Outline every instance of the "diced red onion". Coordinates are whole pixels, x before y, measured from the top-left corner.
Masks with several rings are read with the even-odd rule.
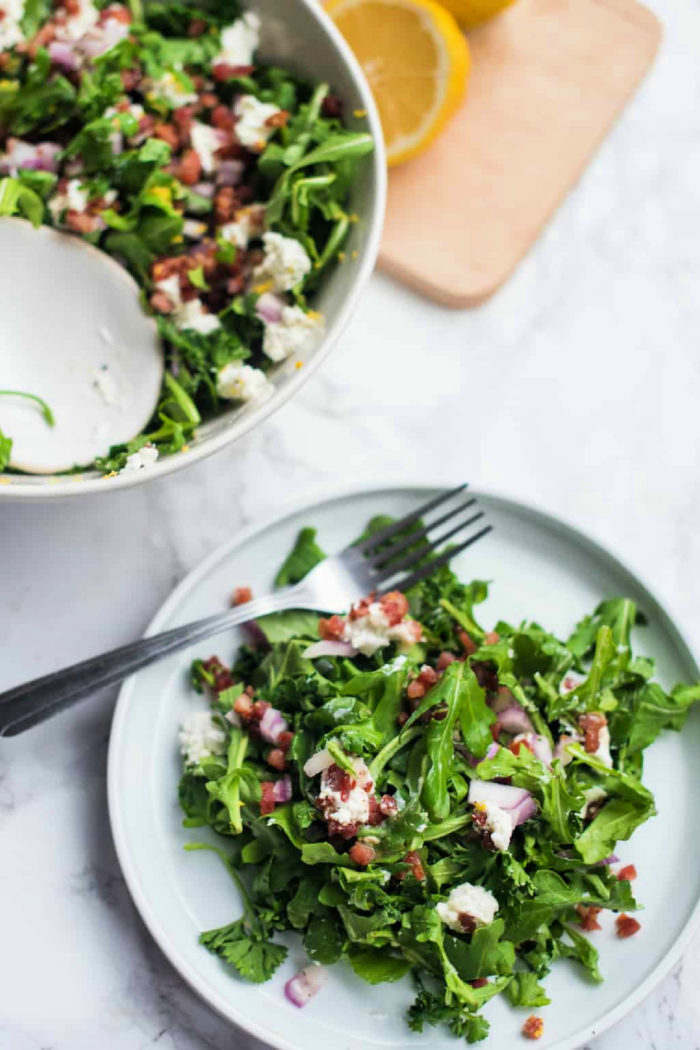
[[[515,702],[512,692],[505,686],[500,686],[495,696],[489,700],[489,707],[497,714],[501,711],[513,705]]]
[[[47,171],[56,172],[58,168],[57,157],[62,148],[57,144],[50,142],[40,143],[36,145],[27,143],[20,139],[9,138],[7,144],[8,148],[6,153],[0,158],[0,173],[6,174],[18,169]]]
[[[301,1008],[317,993],[326,982],[327,978],[327,972],[323,966],[313,965],[307,967],[286,983],[284,991],[287,999],[294,1005]]]
[[[278,710],[273,707],[269,707],[265,711],[260,721],[259,725],[260,733],[264,740],[270,743],[277,743],[280,733],[288,731],[288,724]]]
[[[333,656],[352,657],[356,655],[357,651],[353,646],[346,642],[330,640],[322,640],[308,647],[303,653],[303,657],[310,659],[326,656]]]
[[[235,186],[239,185],[242,179],[245,167],[242,161],[234,159],[226,159],[221,161],[217,174],[217,181],[220,185],[229,186]],[[224,138],[222,146],[227,144]]]
[[[534,731],[532,723],[524,709],[517,704],[513,704],[498,713],[498,723],[503,731],[516,734],[523,733],[531,733]]]
[[[96,58],[110,50],[128,36],[131,27],[115,18],[110,18],[103,25],[93,28],[80,39],[77,46],[88,58]]]
[[[80,58],[73,48],[68,42],[55,40],[48,45],[48,54],[53,64],[67,71],[74,71],[78,69],[80,65]]]
[[[620,858],[617,855],[613,854],[609,856],[598,862],[596,866],[609,866],[618,863]]]
[[[292,797],[292,782],[290,776],[286,775],[275,782],[273,788],[273,796],[276,803],[284,803],[290,801]]]
[[[307,777],[314,777],[328,768],[334,763],[334,759],[328,750],[325,748],[310,757],[302,768]]]
[[[242,723],[239,715],[235,710],[231,709],[223,717],[231,724],[237,727],[240,727]]]
[[[534,799],[530,795],[517,806],[509,811],[513,824],[514,829],[537,814],[537,805]]]
[[[115,129],[109,137],[109,140],[113,155],[118,156],[123,152],[124,146],[124,137],[121,131]]]
[[[513,743],[523,742],[531,749],[536,758],[549,767],[553,759],[552,747],[547,739],[534,733],[522,733],[515,737]]]
[[[468,797],[468,802],[473,805],[477,803],[492,804],[508,811],[513,811],[531,797],[529,792],[525,789],[490,781],[474,779],[470,783]]]
[[[501,749],[500,745],[494,741],[488,748],[486,754],[483,758],[477,758],[470,752],[466,752],[465,756],[470,766],[474,768],[482,761],[493,759]]]
[[[192,189],[194,193],[202,197],[209,199],[213,198],[215,190],[214,184],[209,182],[200,182],[193,186]]]
[[[282,312],[286,304],[282,298],[270,292],[265,292],[258,299],[256,305],[256,312],[263,321],[269,324],[275,324],[280,322],[282,318]]]

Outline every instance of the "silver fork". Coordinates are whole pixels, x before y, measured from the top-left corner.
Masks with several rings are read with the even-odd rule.
[[[148,637],[6,691],[0,695],[0,736],[15,736],[85,698],[99,689],[120,682],[136,671],[200,640],[273,612],[290,609],[308,609],[326,612],[344,612],[360,597],[374,591],[407,590],[491,531],[492,525],[482,523],[485,512],[475,509],[476,497],[457,500],[467,487],[463,485],[436,497],[392,524],[320,563],[301,582],[282,591],[157,635]],[[423,558],[462,533],[461,540],[422,565]],[[431,521],[420,524],[422,518],[441,507],[444,511]],[[433,537],[435,530],[448,525],[448,529]]]

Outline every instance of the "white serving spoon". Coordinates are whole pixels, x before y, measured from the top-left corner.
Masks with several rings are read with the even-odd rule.
[[[48,404],[55,423],[50,426],[37,403],[25,398],[0,395],[0,431],[13,441],[10,466],[33,474],[51,474],[90,464],[112,445],[130,441],[146,427],[155,409],[163,377],[163,354],[155,323],[143,312],[136,283],[116,261],[80,239],[45,227],[36,229],[24,220],[0,218],[0,389],[32,394]]]

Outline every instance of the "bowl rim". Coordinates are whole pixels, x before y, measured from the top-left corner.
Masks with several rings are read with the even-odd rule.
[[[172,474],[204,459],[243,437],[287,403],[327,357],[347,326],[374,268],[379,251],[386,206],[387,184],[387,170],[384,140],[377,106],[360,65],[341,33],[316,0],[296,0],[318,24],[352,77],[366,114],[367,129],[374,139],[374,149],[370,156],[374,192],[367,224],[367,233],[356,268],[353,285],[325,334],[322,342],[307,362],[270,399],[251,411],[236,418],[233,425],[206,437],[202,443],[159,460],[147,470],[110,478],[105,485],[105,476],[84,474],[32,476],[37,480],[17,481],[22,475],[0,475],[0,501],[40,501],[122,491]]]

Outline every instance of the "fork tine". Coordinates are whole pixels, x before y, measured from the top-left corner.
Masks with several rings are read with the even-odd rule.
[[[458,506],[448,511],[435,520],[429,523],[420,529],[413,531],[406,537],[389,548],[366,555],[368,562],[377,569],[383,568],[388,561],[392,561],[407,548],[413,545],[420,539],[427,536],[431,532],[463,511],[476,504],[476,497],[472,497]]]
[[[493,525],[488,525],[459,545],[444,552],[408,576],[400,580],[393,585],[397,589],[405,592],[430,575],[433,571],[446,563],[493,530]]]
[[[431,552],[441,547],[456,534],[484,517],[484,512],[480,511],[467,519],[462,521],[434,540],[430,540],[417,549],[408,552],[403,558],[396,562],[392,561],[377,570],[375,578],[378,582],[382,581],[394,575],[415,565]]]
[[[445,492],[429,501],[425,504],[393,524],[378,531],[360,543],[354,545],[352,549],[364,553],[391,538],[418,520],[424,515],[467,488],[469,484],[465,483],[452,490]]]

